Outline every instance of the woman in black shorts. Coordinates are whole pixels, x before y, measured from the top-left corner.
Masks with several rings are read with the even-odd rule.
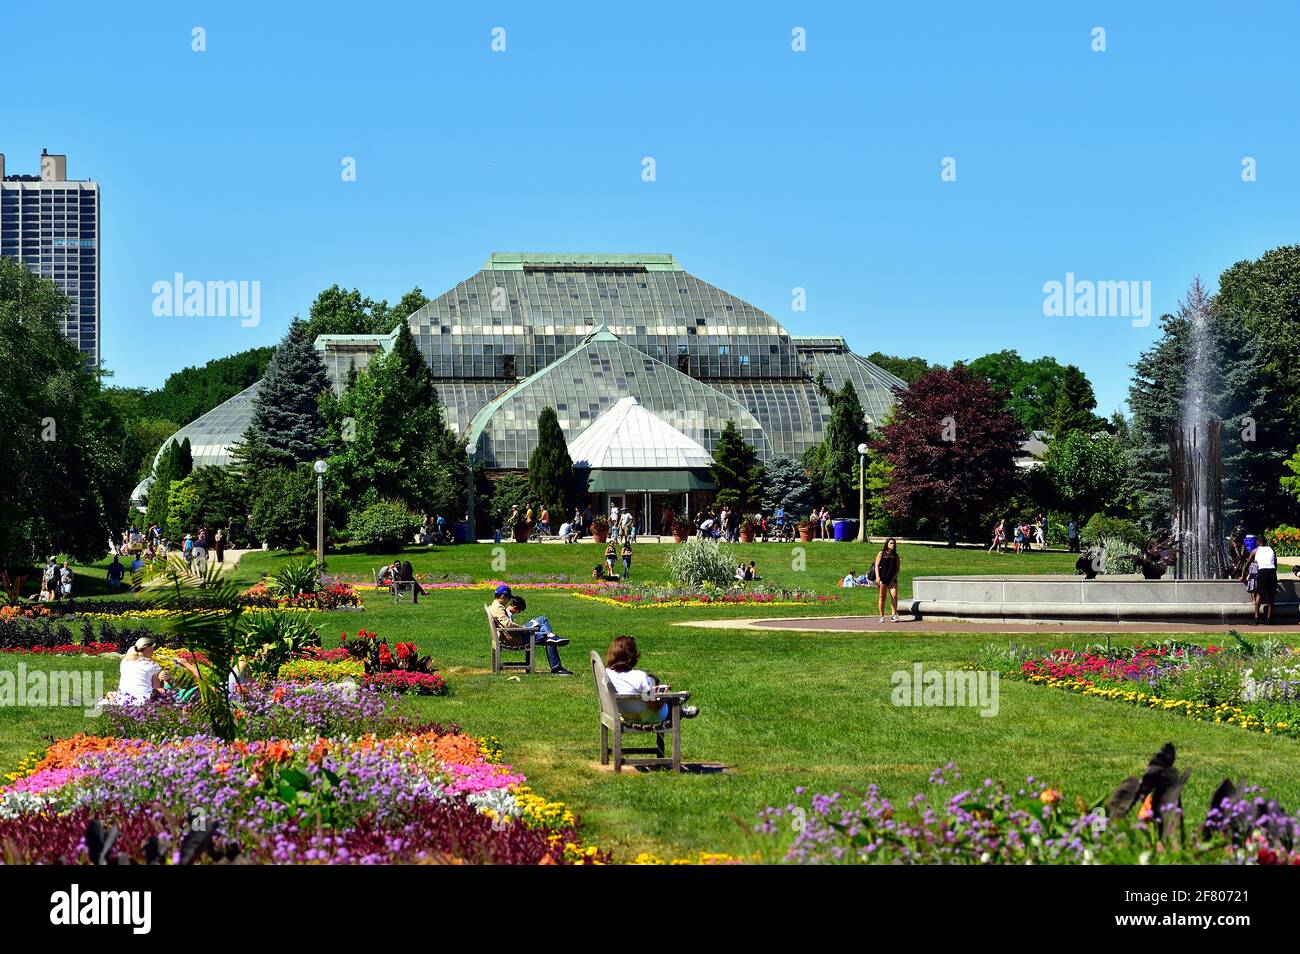
[[[1248,575],[1252,563],[1256,566],[1257,589],[1254,593],[1254,623],[1258,624],[1261,605],[1266,606],[1266,622],[1271,625],[1277,590],[1277,571],[1276,552],[1268,543],[1267,538],[1261,534],[1243,569],[1243,580]]]
[[[898,621],[898,593],[897,584],[901,563],[895,539],[891,537],[885,543],[883,548],[878,554],[875,561],[875,577],[878,588],[878,610],[880,614],[880,622],[884,623],[885,597],[887,589],[891,597],[892,621]]]

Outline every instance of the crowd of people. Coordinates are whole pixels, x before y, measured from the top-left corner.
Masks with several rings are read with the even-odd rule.
[[[1045,516],[1041,512],[1032,520],[1019,520],[1013,523],[1010,533],[1010,540],[1005,518],[1000,518],[993,527],[991,544],[987,552],[1013,553],[1017,554],[1024,553],[1036,548],[1041,550],[1048,549],[1048,524]],[[1066,541],[1069,552],[1080,552],[1080,537],[1079,528],[1075,520],[1070,519],[1066,527]]]

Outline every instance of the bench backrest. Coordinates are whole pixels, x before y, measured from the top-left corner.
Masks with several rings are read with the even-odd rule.
[[[488,628],[490,640],[495,642],[497,638],[497,630],[496,621],[491,612],[491,604],[485,604],[483,608],[487,617]]]
[[[591,662],[599,703],[602,713],[615,719],[619,718],[619,712],[612,688],[607,678],[605,665],[598,651],[591,650]]]

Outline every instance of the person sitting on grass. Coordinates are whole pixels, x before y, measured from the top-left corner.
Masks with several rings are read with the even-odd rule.
[[[614,567],[614,563],[617,553],[613,540],[609,540],[604,555],[607,574],[609,578],[615,578]]]
[[[596,564],[593,571],[593,581],[602,581],[602,582],[606,580],[606,568],[601,564]]]
[[[745,565],[744,566],[743,562],[738,564],[734,574],[735,581],[742,582],[747,579],[747,573]]]
[[[857,577],[854,571],[850,570],[840,583],[840,586],[845,587],[853,587],[858,586]]]
[[[123,656],[119,665],[119,681],[118,696],[121,701],[133,704],[145,703],[164,692],[163,669],[153,658],[155,643],[151,637],[144,636],[139,638]]]
[[[619,699],[618,703],[621,717],[628,722],[655,724],[667,720],[670,715],[670,707],[667,701],[660,701],[660,697],[671,689],[668,685],[659,685],[657,678],[635,667],[640,659],[635,638],[630,636],[619,636],[612,641],[605,655],[606,677],[613,692],[617,695],[637,695],[640,699]],[[681,713],[682,718],[693,718],[698,715],[699,707],[682,705]],[[684,699],[690,695],[682,692]]]
[[[558,636],[553,632],[548,619],[544,616],[535,617],[526,623],[518,622],[526,608],[526,602],[522,597],[511,595],[508,599],[506,607],[511,626],[517,631],[530,630],[536,634],[536,642],[544,646],[553,675],[569,676],[573,673],[562,666],[557,647],[569,645],[570,640]]]
[[[746,580],[751,581],[756,581],[760,579],[757,574],[755,561],[751,560],[746,570]]]

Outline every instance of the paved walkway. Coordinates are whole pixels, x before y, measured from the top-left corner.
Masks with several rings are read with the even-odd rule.
[[[808,632],[926,634],[969,634],[973,633],[1012,634],[1165,633],[1222,633],[1235,627],[1244,633],[1273,633],[1296,635],[1299,629],[1295,623],[1274,625],[1177,623],[1146,622],[1134,623],[1111,621],[1033,622],[959,621],[942,619],[918,620],[903,617],[897,622],[879,622],[879,616],[831,616],[746,619],[721,619],[679,622],[672,625],[690,627],[753,630],[776,630]]]

